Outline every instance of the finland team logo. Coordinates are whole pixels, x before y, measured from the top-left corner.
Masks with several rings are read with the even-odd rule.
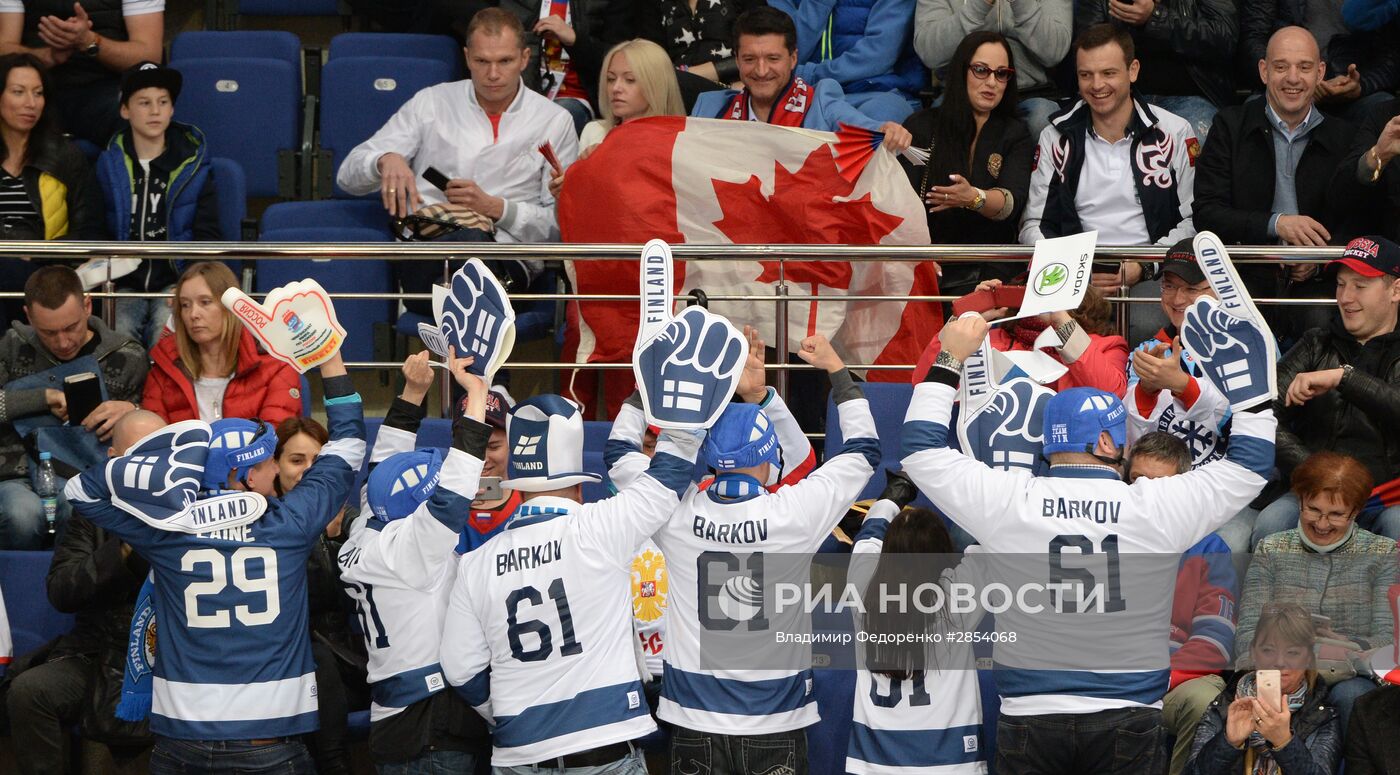
[[[1182,343],[1195,359],[1207,377],[1225,396],[1233,410],[1240,411],[1271,400],[1277,395],[1276,342],[1267,324],[1253,303],[1223,245],[1213,233],[1203,232],[1194,238],[1193,247],[1199,263],[1218,299],[1203,297],[1186,310],[1181,332]]]
[[[436,325],[422,323],[419,327],[420,336],[430,350],[445,358],[450,347],[455,349],[458,357],[475,356],[475,361],[468,371],[484,377],[495,372],[513,350],[515,331],[515,313],[501,284],[480,260],[472,258],[451,277],[450,288],[433,286],[433,303]]]

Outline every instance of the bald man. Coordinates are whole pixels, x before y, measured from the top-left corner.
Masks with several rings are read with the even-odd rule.
[[[120,674],[135,599],[150,566],[129,545],[75,513],[67,522],[56,546],[47,580],[47,596],[61,612],[77,614],[74,628],[57,642],[48,661],[17,675],[6,698],[13,734],[27,742],[14,748],[19,773],[65,771],[66,729],[81,720],[100,666]],[[108,455],[115,457],[124,454],[140,439],[167,424],[159,415],[138,408],[123,415],[114,426]]]
[[[167,424],[162,417],[148,410],[136,409],[122,416],[113,427],[109,456],[114,458],[123,455],[138,441]]]
[[[1264,98],[1220,110],[1198,160],[1195,184],[1194,218],[1197,229],[1213,231],[1227,242],[1238,244],[1318,246],[1345,244],[1352,235],[1338,233],[1348,205],[1328,198],[1328,184],[1350,147],[1355,129],[1338,118],[1323,115],[1314,105],[1317,86],[1327,75],[1313,34],[1300,27],[1285,27],[1274,33],[1257,68],[1265,90]],[[1240,272],[1253,297],[1331,298],[1332,290],[1318,274],[1320,264],[1256,265],[1240,266]],[[1308,328],[1326,325],[1332,312],[1327,306],[1287,307],[1288,314],[1269,319],[1276,335],[1297,334]]]

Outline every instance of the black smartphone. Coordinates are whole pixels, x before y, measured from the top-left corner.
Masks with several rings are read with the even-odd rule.
[[[449,179],[441,172],[430,165],[422,174],[425,180],[444,193],[449,183]]]

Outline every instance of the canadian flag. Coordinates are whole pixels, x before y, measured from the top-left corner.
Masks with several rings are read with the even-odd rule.
[[[839,157],[837,134],[756,123],[680,117],[656,117],[630,121],[613,130],[599,147],[570,169],[557,208],[564,242],[641,243],[657,237],[673,243],[737,244],[928,245],[929,237],[924,209],[893,155],[881,149]],[[936,302],[905,303],[907,295],[937,295],[937,272],[931,262],[787,262],[784,271],[790,294],[822,297],[818,302],[788,302],[789,349],[806,336],[819,333],[829,337],[849,363],[912,364],[941,325],[941,312]],[[572,307],[565,351],[576,362],[629,362],[638,324],[637,302],[584,302]],[[778,262],[694,260],[678,263],[675,274],[678,296],[699,288],[709,295],[774,296]],[[638,293],[637,260],[566,262],[566,272],[580,294]],[[737,324],[755,325],[770,344],[775,341],[776,301],[712,301],[709,308]],[[872,380],[909,381],[909,371],[869,371]],[[847,294],[885,297],[879,301],[842,301]]]

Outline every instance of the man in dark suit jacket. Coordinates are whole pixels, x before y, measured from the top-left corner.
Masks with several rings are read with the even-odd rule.
[[[1197,229],[1215,231],[1224,241],[1240,244],[1281,244],[1305,246],[1344,244],[1351,235],[1338,233],[1339,203],[1328,198],[1328,185],[1337,166],[1349,150],[1354,131],[1350,124],[1320,112],[1314,104],[1315,89],[1327,72],[1315,40],[1307,30],[1291,26],[1275,32],[1257,69],[1266,88],[1264,98],[1219,111],[1197,164],[1193,213]],[[1265,297],[1330,298],[1331,292],[1319,275],[1319,264],[1242,265],[1241,273],[1252,294]],[[1272,324],[1279,333],[1295,333],[1325,325],[1331,313],[1330,304],[1291,309]]]

